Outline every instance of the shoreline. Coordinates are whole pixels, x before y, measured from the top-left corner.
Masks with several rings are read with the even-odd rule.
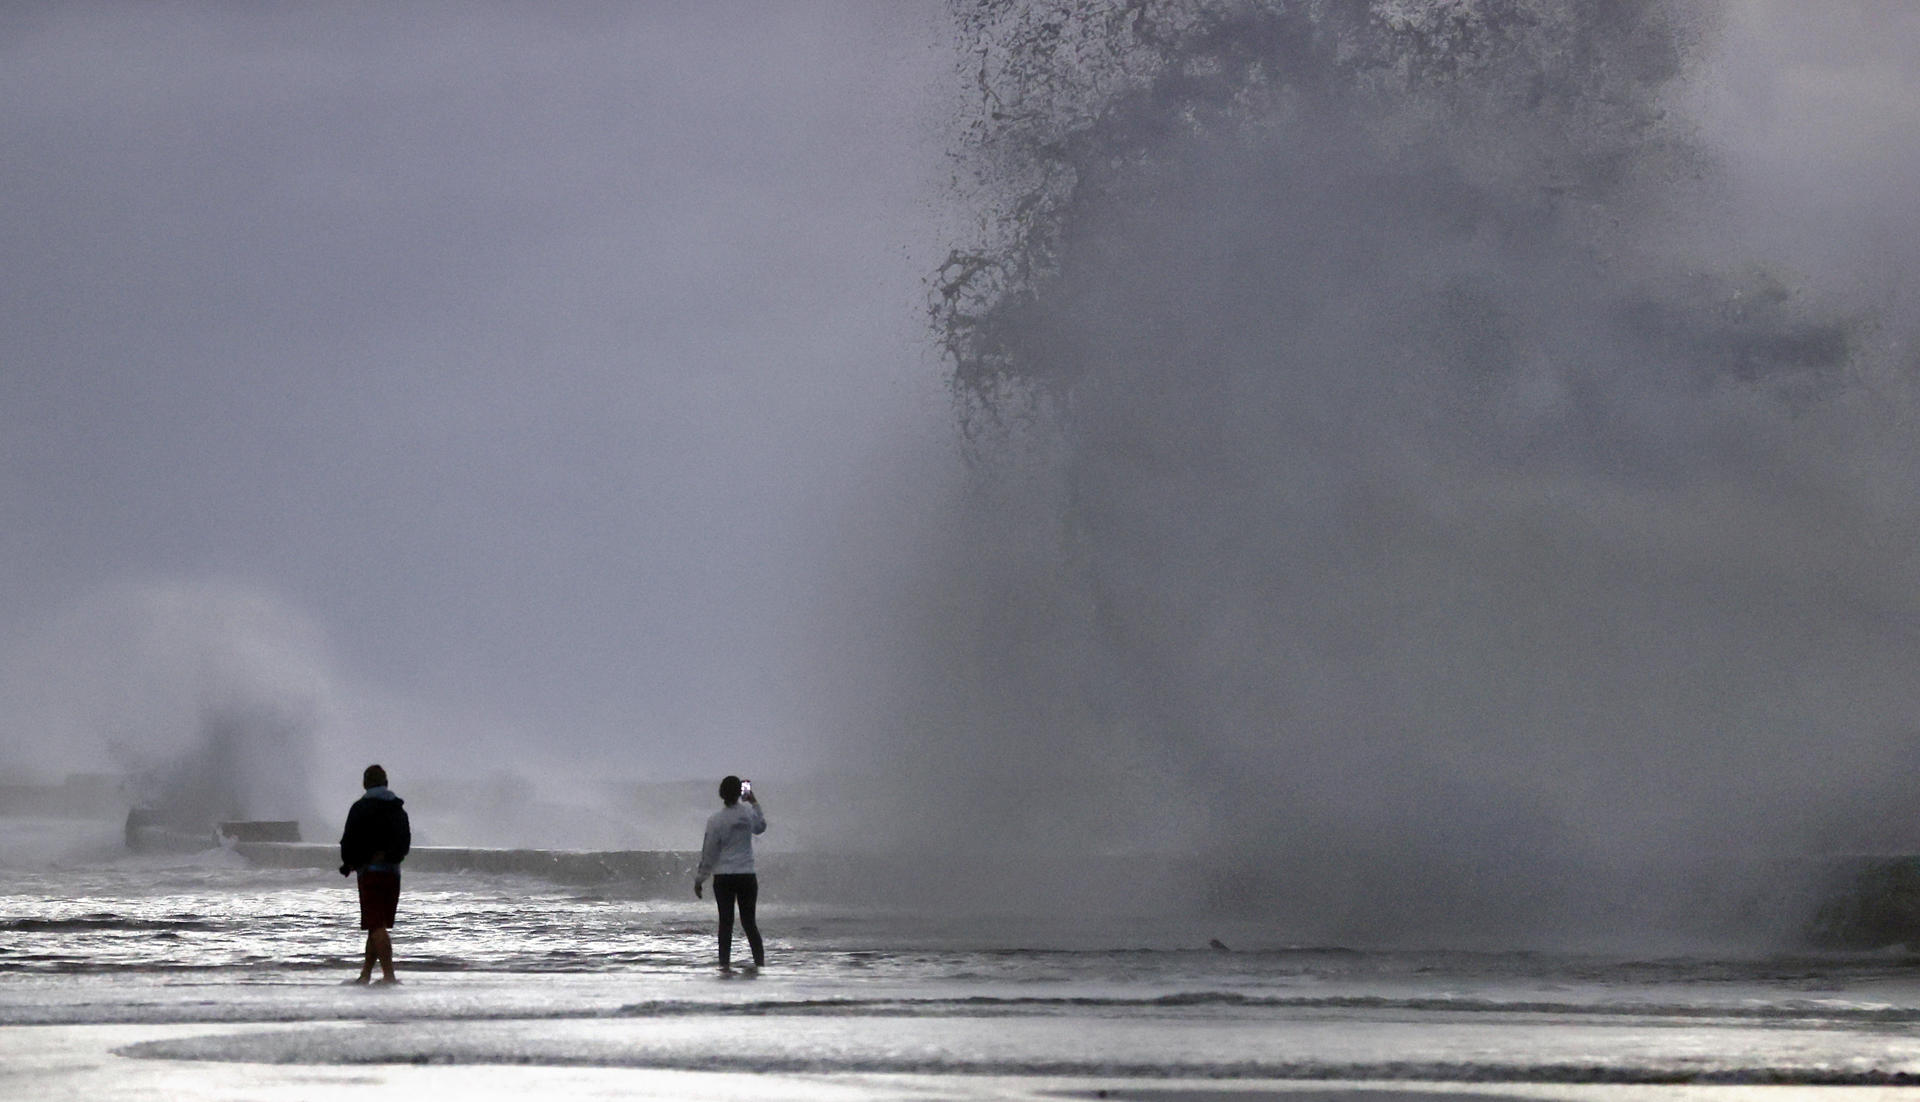
[[[1077,998],[981,1000],[979,993],[930,1005],[875,1008],[873,984],[776,975],[745,983],[706,975],[493,973],[425,973],[395,989],[365,988],[289,973],[137,983],[121,977],[0,977],[0,1098],[131,1098],[331,1097],[336,1090],[477,1091],[480,1098],[536,1090],[646,1097],[795,1099],[962,1098],[1129,1098],[1387,1102],[1444,1096],[1571,1099],[1649,1097],[1782,1098],[1804,1091],[1898,1091],[1903,1100],[1919,1101],[1920,1041],[1907,1022],[1834,1024],[1810,1008],[1805,1017],[1774,1020],[1611,1011],[1593,1014],[1443,1009],[1211,1005],[1149,1000],[1123,1010]]]
[[[1920,1086],[1732,1083],[1476,1081],[1405,1078],[1223,1078],[1176,1075],[986,1074],[946,1071],[696,1070],[684,1067],[616,1066],[538,1060],[291,1062],[154,1058],[140,1053],[162,1046],[201,1043],[246,1044],[286,1029],[277,1023],[19,1026],[0,1027],[0,1096],[11,1098],[128,1100],[161,1097],[186,1101],[240,1098],[337,1098],[375,1099],[544,1097],[698,1099],[755,1099],[761,1102],[862,1102],[903,1098],[1049,1100],[1106,1098],[1153,1102],[1468,1102],[1513,1099],[1632,1102],[1694,1098],[1700,1102],[1881,1102],[1917,1102]],[[345,1020],[308,1026],[312,1041],[349,1046],[366,1021]]]

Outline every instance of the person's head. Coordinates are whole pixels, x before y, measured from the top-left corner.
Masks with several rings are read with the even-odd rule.
[[[718,791],[720,797],[726,805],[732,806],[739,800],[741,792],[741,779],[734,775],[729,775],[720,782]]]
[[[378,764],[372,764],[367,767],[363,774],[363,788],[368,789],[387,786],[388,782],[387,776],[382,766]]]

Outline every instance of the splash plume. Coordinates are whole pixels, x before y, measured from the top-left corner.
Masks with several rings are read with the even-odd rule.
[[[1633,896],[1731,855],[1802,855],[1889,843],[1889,814],[1913,780],[1915,574],[1912,358],[1898,336],[1910,320],[1799,282],[1786,258],[1742,255],[1712,142],[1674,109],[1715,29],[1709,10],[1681,3],[1183,1],[1094,4],[962,4],[958,12],[979,97],[959,153],[984,231],[940,269],[933,302],[977,484],[930,576],[937,591],[889,757],[938,844],[1008,868],[1054,848],[1193,853],[1236,902],[1310,935],[1421,940],[1492,928],[1507,937],[1631,927],[1672,903]]]

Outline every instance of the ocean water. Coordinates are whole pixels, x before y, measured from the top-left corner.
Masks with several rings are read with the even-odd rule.
[[[1496,952],[1286,945],[1278,932],[1243,923],[1217,948],[1174,919],[1045,924],[1013,915],[937,916],[902,908],[784,900],[771,882],[761,904],[770,962],[759,976],[724,977],[715,969],[711,903],[620,886],[568,887],[525,876],[409,873],[394,941],[403,984],[388,990],[345,985],[361,948],[350,882],[327,870],[256,869],[232,853],[165,858],[119,857],[11,868],[0,896],[0,1042],[12,1062],[56,1027],[166,1027],[116,1034],[99,1075],[159,1067],[487,1066],[642,1069],[814,1076],[1047,1077],[1047,1082],[1270,1082],[1900,1084],[1920,1074],[1920,972],[1904,953],[1755,955]],[[16,1068],[0,1095],[34,1086]]]

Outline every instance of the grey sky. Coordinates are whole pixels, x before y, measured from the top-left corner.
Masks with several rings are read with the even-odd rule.
[[[935,260],[942,82],[951,68],[937,4],[58,5],[7,17],[0,49],[0,200],[6,207],[0,305],[0,638],[35,653],[51,632],[111,635],[156,591],[269,603],[311,639],[348,745],[396,741],[395,760],[436,758],[457,743],[489,755],[510,746],[635,776],[704,774],[726,758],[724,738],[791,768],[804,762],[815,648],[835,643],[822,615],[822,560],[867,535],[876,475],[942,446],[940,384],[921,337],[921,278]],[[11,743],[41,741],[49,691],[15,683]],[[38,757],[92,766],[75,747]]]

